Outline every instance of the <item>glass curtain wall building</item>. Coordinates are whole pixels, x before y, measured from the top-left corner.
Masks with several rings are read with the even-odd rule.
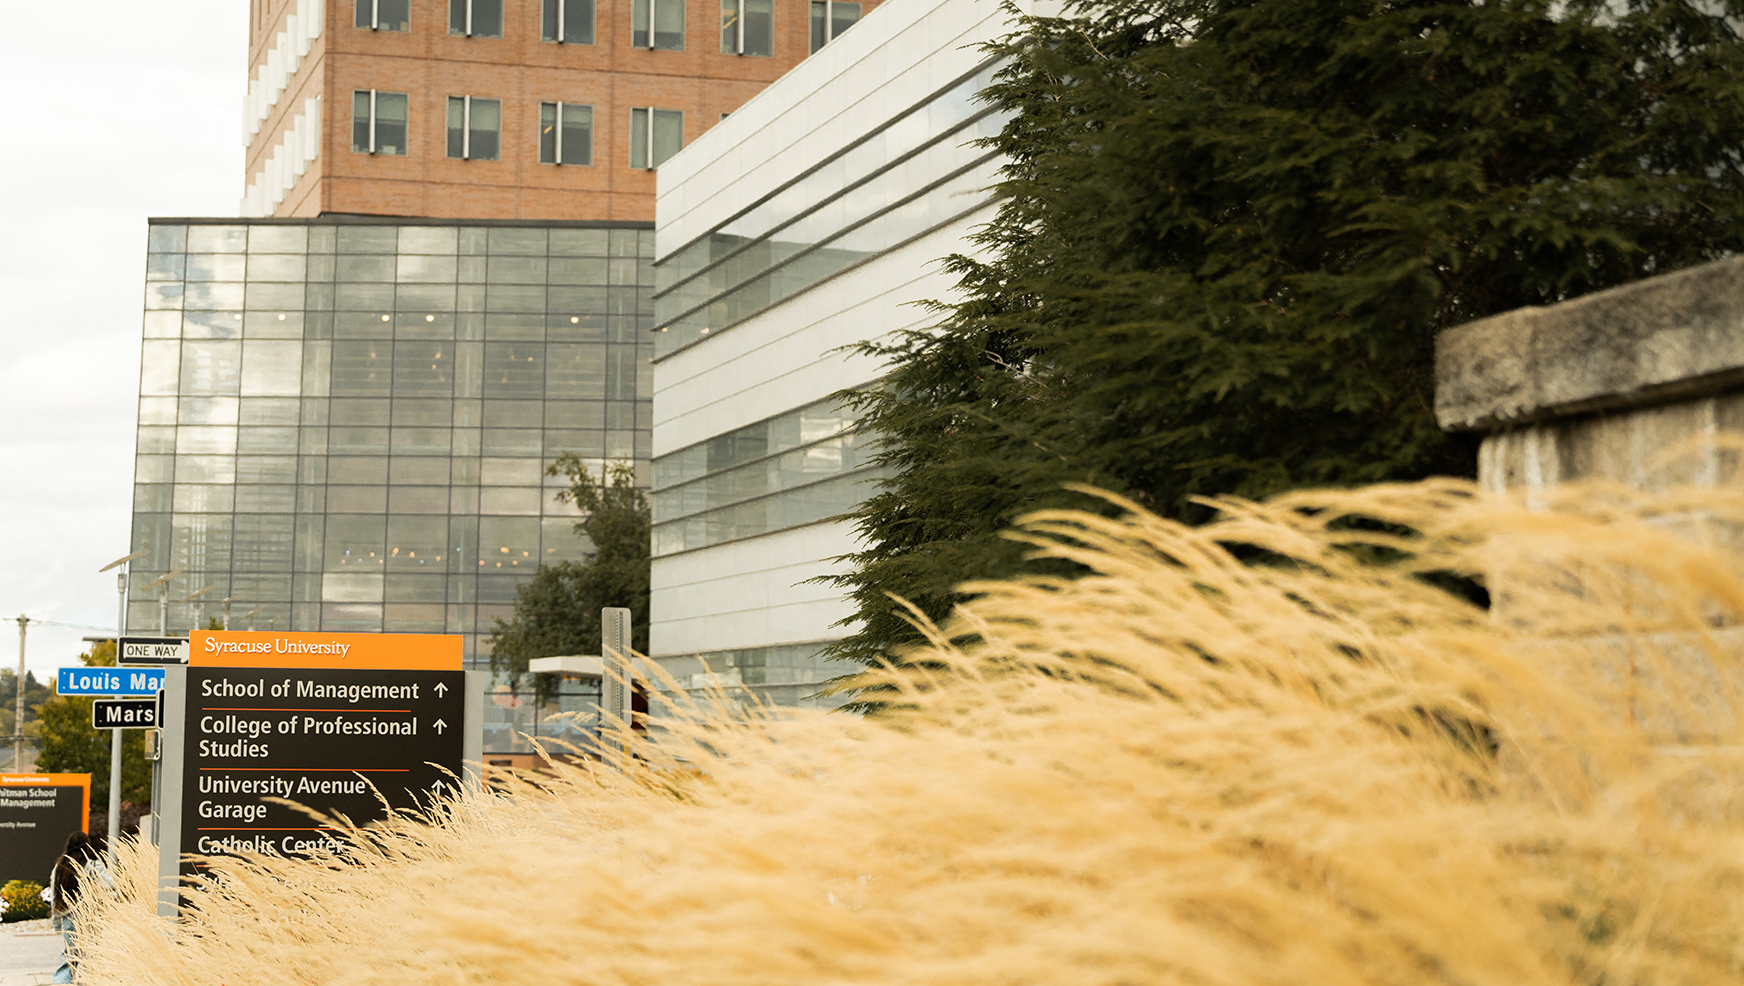
[[[489,664],[481,642],[540,564],[582,557],[589,549],[543,467],[568,450],[594,463],[633,459],[641,483],[650,482],[653,230],[640,223],[449,222],[326,217],[306,220],[155,219],[150,224],[133,519],[133,546],[149,553],[134,565],[127,619],[131,631],[180,633],[226,614],[231,628],[450,633],[464,635],[468,668]],[[167,595],[147,585],[171,572]]]

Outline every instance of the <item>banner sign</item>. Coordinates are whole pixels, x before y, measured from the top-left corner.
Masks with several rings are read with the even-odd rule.
[[[0,883],[21,879],[45,883],[70,834],[75,831],[88,831],[91,774],[0,774]]]
[[[162,637],[124,637],[120,638],[118,663],[123,666],[157,666],[186,664],[188,660],[188,643],[185,639]]]
[[[162,669],[101,667],[58,668],[57,693],[64,696],[154,696],[163,687],[164,673]]]
[[[159,702],[154,700],[149,701],[125,700],[97,700],[92,703],[92,726],[97,729],[136,728],[155,728],[157,724]]]

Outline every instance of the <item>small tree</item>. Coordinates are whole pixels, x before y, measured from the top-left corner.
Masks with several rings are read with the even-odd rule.
[[[106,730],[97,730],[91,726],[92,698],[76,696],[56,696],[44,702],[39,711],[41,749],[37,762],[38,769],[45,772],[90,773],[92,777],[91,797],[93,806],[106,806],[109,798],[111,751],[111,739]],[[122,754],[122,801],[138,804],[149,802],[151,793],[151,769],[144,755],[144,731],[137,729],[123,730]],[[103,641],[94,645],[91,651],[79,656],[85,666],[115,666],[115,642]]]
[[[497,619],[490,639],[492,671],[517,676],[526,672],[531,658],[572,654],[599,654],[602,642],[599,614],[603,607],[627,607],[632,613],[633,648],[646,654],[648,645],[651,527],[651,509],[645,494],[635,486],[633,468],[627,463],[610,463],[596,480],[576,453],[564,453],[548,468],[547,475],[568,477],[570,488],[558,494],[559,501],[574,503],[584,516],[573,527],[592,548],[584,559],[540,567],[532,581],[519,587],[512,620]],[[551,692],[551,676],[540,675],[536,687],[541,697]]]

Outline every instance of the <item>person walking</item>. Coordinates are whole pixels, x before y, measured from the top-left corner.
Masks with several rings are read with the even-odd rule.
[[[53,976],[53,983],[72,983],[77,966],[74,922],[71,911],[81,892],[94,879],[112,888],[112,878],[102,860],[102,844],[82,831],[75,831],[68,837],[61,855],[54,865],[44,897],[49,900],[52,927],[63,936],[63,947],[59,964]]]

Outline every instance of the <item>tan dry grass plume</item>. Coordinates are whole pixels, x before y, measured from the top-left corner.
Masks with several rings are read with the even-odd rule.
[[[871,676],[889,691],[890,711],[874,719],[785,713],[726,723],[708,707],[678,707],[662,743],[634,742],[638,759],[452,802],[435,826],[403,822],[365,831],[342,864],[266,860],[224,864],[225,882],[192,893],[198,915],[174,927],[149,916],[152,860],[134,854],[123,900],[87,899],[87,981],[104,984],[500,983],[755,986],[843,984],[1709,984],[1740,979],[1744,857],[1739,686],[1744,579],[1726,536],[1744,516],[1744,502],[1698,491],[1654,496],[1590,487],[1542,495],[1532,509],[1448,480],[1354,491],[1291,494],[1263,504],[1223,501],[1221,521],[1192,529],[1133,510],[1119,519],[1055,512],[1026,518],[1022,534],[1044,552],[1082,562],[1089,578],[987,584],[909,669]],[[1449,572],[1483,580],[1496,600],[1486,611],[1445,590]]]

